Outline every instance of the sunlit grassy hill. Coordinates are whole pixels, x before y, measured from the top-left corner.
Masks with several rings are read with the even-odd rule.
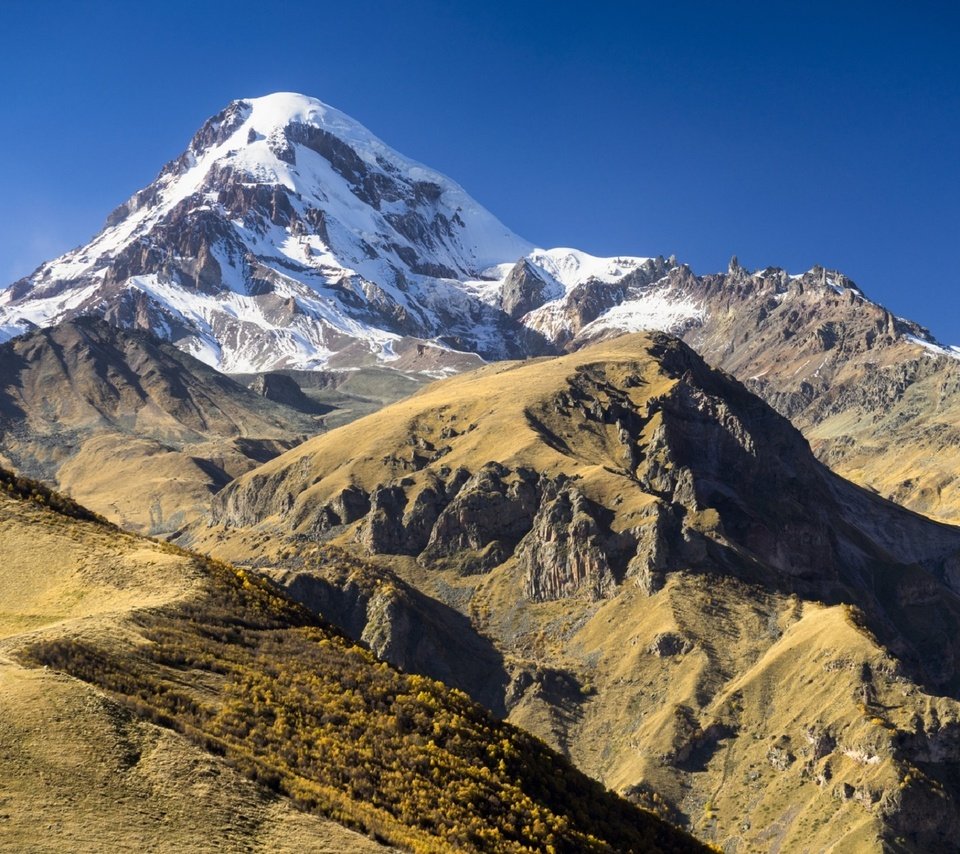
[[[155,845],[171,850],[368,850],[384,844],[415,851],[699,851],[695,841],[606,791],[532,736],[497,721],[464,695],[422,676],[402,674],[326,625],[253,574],[118,530],[41,487],[4,473],[0,502],[0,634],[0,677],[5,685],[0,740],[6,838],[19,850],[100,850]]]

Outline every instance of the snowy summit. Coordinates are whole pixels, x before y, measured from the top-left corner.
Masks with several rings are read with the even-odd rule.
[[[698,322],[702,311],[695,300],[663,283],[676,262],[634,257],[597,258],[573,249],[538,249],[509,230],[450,179],[398,153],[349,116],[315,99],[292,93],[234,101],[203,125],[182,155],[167,165],[154,182],[114,210],[102,231],[87,244],[44,265],[0,294],[0,333],[5,337],[81,315],[97,314],[118,325],[148,330],[227,372],[356,365],[395,360],[409,345],[475,353],[488,360],[544,353],[580,334],[649,327],[673,330]]]

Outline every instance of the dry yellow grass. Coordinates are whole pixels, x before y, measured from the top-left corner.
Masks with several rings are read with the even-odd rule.
[[[514,556],[486,574],[464,576],[444,563],[382,554],[363,558],[470,617],[473,627],[504,655],[506,669],[515,681],[534,675],[509,706],[509,718],[570,755],[579,767],[620,791],[652,788],[688,817],[698,836],[735,851],[880,851],[888,838],[933,827],[950,763],[930,766],[927,779],[910,770],[904,745],[960,718],[958,702],[923,689],[859,623],[854,610],[789,595],[790,582],[758,561],[750,564],[752,585],[719,563],[673,567],[664,587],[651,595],[628,578],[599,603],[582,596],[540,603],[523,599],[524,573]],[[558,359],[494,365],[440,383],[341,430],[311,440],[242,478],[228,490],[223,515],[255,513],[260,524],[197,530],[200,546],[232,559],[322,566],[323,547],[310,527],[313,512],[349,485],[373,488],[402,481],[409,502],[442,466],[474,472],[489,461],[578,479],[577,488],[610,512],[616,532],[636,527],[648,518],[655,500],[642,486],[646,456],[635,473],[625,463],[615,427],[561,404],[572,377],[604,367],[590,394],[606,395],[604,383],[627,395],[633,410],[647,416],[676,383],[650,353],[656,339],[636,334],[606,341]],[[914,566],[886,565],[881,548],[873,565],[848,583],[868,585],[895,613],[902,640],[921,646],[936,635],[911,597],[929,595],[944,599],[943,627],[956,625],[949,594]],[[684,525],[722,547],[728,545],[718,507],[684,508]],[[869,536],[869,500],[851,488],[833,512]],[[656,411],[644,421],[639,450],[647,454],[663,419]],[[895,513],[889,536],[907,542],[920,528]],[[820,472],[797,440],[785,465]],[[337,533],[336,544],[355,549],[356,523]],[[837,603],[839,585],[824,575],[823,597]],[[761,429],[787,430],[781,420],[761,415]],[[758,480],[749,484],[765,501],[770,487]],[[661,442],[657,464],[672,465]],[[819,499],[790,493],[799,506]],[[733,495],[732,502],[754,500],[754,495]],[[779,520],[768,519],[775,540]],[[742,522],[727,506],[727,519]],[[837,542],[849,534],[837,526]],[[667,652],[657,649],[667,635]]]
[[[123,614],[136,608],[160,605],[188,595],[196,578],[187,559],[164,552],[159,545],[96,525],[81,525],[35,506],[3,496],[0,500],[0,597],[0,639],[58,624],[89,620],[97,616]]]
[[[89,686],[51,671],[26,669],[9,658],[9,654],[41,638],[77,636],[105,639],[127,632],[124,619],[135,610],[169,604],[189,597],[200,582],[192,561],[157,544],[96,524],[79,522],[0,494],[0,835],[0,852],[88,852],[146,850],[162,852],[372,852],[386,849],[338,824],[305,814],[235,772],[220,759],[203,752],[181,736],[139,720]]]

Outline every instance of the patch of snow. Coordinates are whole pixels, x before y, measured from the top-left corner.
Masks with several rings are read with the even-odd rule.
[[[387,362],[395,361],[401,357],[394,349],[395,340],[387,340],[380,343],[380,361]]]
[[[908,334],[904,336],[907,341],[920,346],[932,354],[960,360],[960,347],[954,346],[944,346],[936,342],[924,339],[917,336]]]
[[[548,303],[562,298],[580,285],[592,280],[613,284],[652,259],[646,257],[622,256],[603,258],[576,249],[561,247],[549,249],[536,249],[521,257],[485,268],[481,272],[482,278],[465,280],[461,284],[462,288],[489,305],[498,305],[504,283],[516,263],[525,259],[546,285],[545,295]]]
[[[412,183],[422,182],[435,184],[441,189],[439,203],[449,212],[451,220],[456,215],[464,223],[462,243],[458,248],[466,267],[478,270],[528,254],[533,247],[508,229],[494,216],[469,196],[460,185],[438,172],[393,150],[361,124],[340,111],[316,99],[294,93],[275,93],[261,98],[247,99],[252,109],[245,123],[233,136],[245,140],[250,127],[265,135],[276,128],[295,122],[322,128],[350,145],[371,171],[384,172],[384,162]],[[309,150],[297,146],[297,168],[302,154]]]
[[[666,286],[655,290],[644,290],[621,303],[612,307],[595,320],[583,327],[578,335],[587,336],[602,330],[615,330],[629,332],[652,330],[667,332],[678,332],[692,323],[701,323],[704,319],[704,310],[693,299]]]
[[[643,257],[622,256],[607,258],[597,257],[573,248],[555,248],[553,249],[537,249],[527,256],[532,263],[564,286],[568,293],[578,285],[592,279],[613,284],[651,259]]]
[[[41,297],[15,304],[8,303],[2,313],[2,320],[0,324],[3,328],[18,329],[18,335],[32,324],[38,326],[47,326],[56,324],[72,310],[76,310],[95,294],[101,284],[97,281],[74,289],[68,289],[58,294],[48,297]]]
[[[308,291],[299,291],[296,297],[302,308],[289,324],[281,326],[267,318],[262,298],[234,292],[213,295],[187,290],[153,275],[132,277],[126,287],[143,292],[189,328],[197,331],[183,347],[197,358],[226,373],[249,372],[285,367],[309,370],[322,367],[335,351],[326,343],[331,331],[364,341],[372,353],[381,361],[394,361],[397,357],[393,347],[399,336],[359,322],[340,313],[336,304]],[[229,341],[229,347],[219,343]],[[292,292],[296,285],[289,283]]]
[[[878,755],[868,753],[862,749],[858,749],[842,748],[841,753],[861,765],[873,765],[881,763],[881,759]]]

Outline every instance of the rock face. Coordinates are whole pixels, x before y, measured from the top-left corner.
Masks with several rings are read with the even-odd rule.
[[[526,259],[522,259],[510,270],[501,287],[501,307],[511,317],[516,319],[541,306],[551,299],[561,296],[563,292],[562,285],[548,277],[545,272],[534,266]]]
[[[466,481],[450,502],[437,517],[428,540],[425,559],[457,555],[462,552],[478,552],[483,556],[467,565],[467,571],[489,569],[501,562],[529,530],[541,492],[537,473],[525,468],[513,471],[497,463],[488,463]]]
[[[267,399],[306,413],[321,414],[331,408],[322,406],[311,400],[303,391],[293,378],[281,373],[265,373],[257,376],[248,387],[256,393]]]
[[[541,505],[517,556],[524,573],[524,594],[533,601],[557,599],[585,590],[593,598],[600,598],[615,586],[615,576],[607,555],[605,535],[596,518],[602,511],[572,486],[550,484],[541,500]]]
[[[913,845],[931,844],[956,832],[959,794],[950,770],[960,757],[954,731],[960,718],[960,598],[954,590],[960,535],[841,480],[816,461],[801,435],[780,415],[727,375],[711,369],[684,344],[664,336],[619,337],[550,361],[489,367],[439,383],[365,421],[308,442],[233,483],[216,497],[215,525],[194,535],[228,554],[316,573],[314,566],[338,566],[337,548],[346,547],[371,592],[384,566],[421,595],[458,612],[503,658],[495,700],[488,677],[459,671],[457,684],[559,748],[593,775],[639,797],[651,787],[666,799],[665,810],[720,847],[780,845],[783,851],[842,844],[879,852],[887,838],[902,836]],[[372,591],[359,611],[319,601],[313,607],[405,665],[435,673],[410,645],[415,637],[445,663],[446,629],[432,629],[430,610],[419,610],[415,632],[404,605]],[[249,549],[276,537],[277,553]],[[356,497],[352,514],[340,511],[346,492]]]

